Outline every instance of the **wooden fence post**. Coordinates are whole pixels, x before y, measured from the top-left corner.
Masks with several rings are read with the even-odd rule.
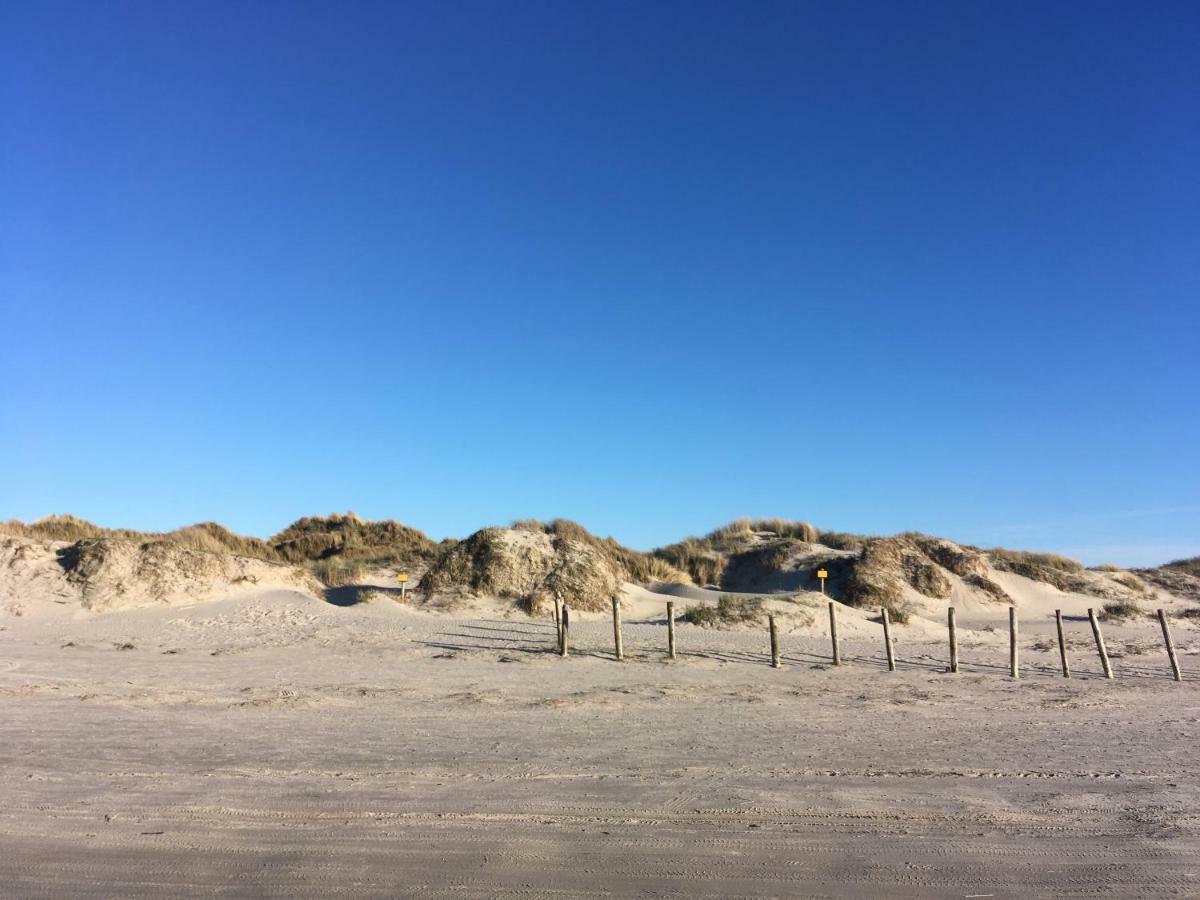
[[[1100,657],[1105,678],[1110,679],[1114,677],[1098,620],[1093,609],[1089,607],[1088,614],[1097,648]]]
[[[959,670],[956,625],[956,613],[954,607],[948,607],[948,625],[950,657],[950,667],[949,671],[957,674]]]
[[[837,626],[837,622],[836,605],[834,601],[829,601],[828,605],[830,624],[830,633],[832,645],[832,661],[833,665],[837,666],[841,664],[841,657]]]
[[[887,608],[883,606],[881,613],[888,666],[889,671],[896,671],[896,666],[890,632],[890,623],[889,614]]]
[[[1070,673],[1067,652],[1064,635],[1061,610],[1055,610],[1058,641],[1063,677],[1070,678]]]
[[[668,643],[668,656],[671,660],[676,658],[676,646],[675,625],[674,602],[668,600],[667,605]]]
[[[1158,608],[1157,614],[1161,627],[1166,647],[1173,673],[1174,680],[1178,682],[1182,681],[1182,677],[1168,623],[1163,610]]]
[[[615,655],[617,660],[623,660],[623,652],[620,609],[620,602],[618,597],[613,596],[612,601]]]
[[[560,656],[567,657],[569,653],[569,606],[564,602],[561,609],[560,642]]]
[[[1010,606],[1009,612],[1010,632],[1010,676],[1014,679],[1019,679],[1018,638],[1018,625],[1017,612],[1015,606]]]
[[[778,669],[782,667],[780,655],[779,643],[777,627],[774,615],[769,615],[768,619],[772,661],[772,667]]]

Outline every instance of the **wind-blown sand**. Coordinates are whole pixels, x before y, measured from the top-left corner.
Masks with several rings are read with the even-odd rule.
[[[879,627],[859,611],[842,609],[845,666],[829,667],[822,601],[813,596],[782,619],[785,669],[770,669],[764,627],[719,631],[679,625],[680,660],[665,662],[664,595],[626,588],[625,662],[611,659],[611,622],[606,616],[575,614],[570,659],[555,656],[553,627],[484,600],[453,613],[414,610],[386,600],[340,608],[298,591],[259,590],[192,607],[93,613],[47,596],[22,603],[0,629],[0,893],[7,897],[218,896],[289,897],[370,896],[939,897],[1200,896],[1200,677],[1195,626],[1175,622],[1187,680],[1174,683],[1153,621],[1106,627],[1118,679],[1103,680],[1083,611],[1089,601],[1006,576],[1022,610],[1022,681],[1007,678],[1006,606],[963,605],[962,674],[947,675],[944,631],[935,616],[898,629],[901,670],[886,672]],[[1074,678],[1062,679],[1052,638],[1055,605],[1068,612]]]

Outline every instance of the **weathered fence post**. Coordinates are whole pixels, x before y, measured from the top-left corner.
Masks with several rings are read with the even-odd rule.
[[[832,663],[836,666],[841,664],[840,646],[838,637],[836,605],[834,601],[829,601],[828,605],[830,624],[830,633],[832,645]]]
[[[1064,635],[1061,610],[1055,610],[1058,641],[1063,677],[1070,678],[1070,673],[1067,652]]]
[[[772,667],[778,669],[782,667],[776,621],[774,615],[769,615],[768,619],[772,661]]]
[[[950,667],[949,671],[952,673],[959,673],[956,625],[956,613],[954,607],[948,607],[948,629],[949,635]]]
[[[676,646],[675,625],[674,602],[668,601],[666,605],[667,609],[668,639],[668,656],[671,660],[676,658]]]
[[[564,602],[561,608],[560,641],[560,656],[567,657],[569,653],[569,606]]]
[[[1088,614],[1097,648],[1100,657],[1105,678],[1110,679],[1114,677],[1098,620],[1093,609],[1089,607]]]
[[[623,651],[621,625],[620,610],[620,602],[618,596],[613,596],[612,601],[615,654],[617,660],[623,660]]]
[[[881,613],[885,642],[885,646],[889,671],[895,671],[896,667],[893,648],[890,633],[890,621],[888,611],[886,607],[881,607]]]
[[[1010,634],[1010,676],[1014,679],[1019,679],[1018,638],[1018,625],[1017,612],[1015,606],[1010,606],[1009,612]]]
[[[554,599],[554,608],[553,613],[556,632],[561,630],[561,608],[562,602],[560,597],[557,594]]]
[[[1182,681],[1182,677],[1173,642],[1166,617],[1162,609],[1158,609],[1157,614],[1161,627],[1174,678],[1177,682]]]

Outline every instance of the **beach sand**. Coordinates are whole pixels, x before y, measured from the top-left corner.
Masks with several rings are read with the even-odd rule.
[[[1006,607],[964,609],[960,674],[946,674],[947,650],[934,619],[897,630],[900,668],[887,672],[879,627],[856,610],[843,610],[844,666],[832,667],[819,596],[812,599],[813,619],[782,617],[784,669],[770,668],[765,627],[723,631],[679,625],[679,659],[665,660],[665,597],[632,586],[626,590],[625,661],[613,660],[611,622],[604,614],[575,614],[570,659],[556,656],[553,626],[487,600],[451,613],[416,610],[385,599],[341,608],[295,590],[248,591],[217,602],[99,614],[46,600],[5,619],[0,634],[0,883],[4,897],[220,896],[259,897],[391,896],[938,897],[1200,896],[1200,669],[1193,626],[1175,623],[1187,681],[1174,683],[1153,621],[1106,628],[1118,678],[1103,680],[1086,620],[1073,607],[1067,619],[1074,677],[1062,679],[1045,597],[1023,596],[1022,680],[1007,677]]]

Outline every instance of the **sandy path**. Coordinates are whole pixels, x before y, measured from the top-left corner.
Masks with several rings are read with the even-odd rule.
[[[1195,655],[1184,657],[1189,681],[1177,686],[1154,651],[1118,659],[1119,680],[1105,683],[1093,655],[1077,652],[1077,678],[1056,677],[1056,653],[1023,649],[1028,676],[1017,684],[1003,676],[1006,649],[1001,639],[966,644],[962,675],[946,675],[941,644],[906,644],[902,671],[887,674],[879,647],[848,641],[844,668],[827,667],[824,641],[790,636],[785,670],[768,668],[763,635],[680,628],[681,659],[671,665],[660,658],[661,627],[631,623],[626,634],[627,662],[608,659],[611,635],[603,618],[578,622],[575,655],[565,662],[549,653],[553,630],[523,618],[450,618],[381,605],[340,609],[282,593],[189,609],[11,623],[0,634],[0,890],[4,896],[627,896],[692,897],[881,895],[911,897],[1200,896],[1200,691]]]

